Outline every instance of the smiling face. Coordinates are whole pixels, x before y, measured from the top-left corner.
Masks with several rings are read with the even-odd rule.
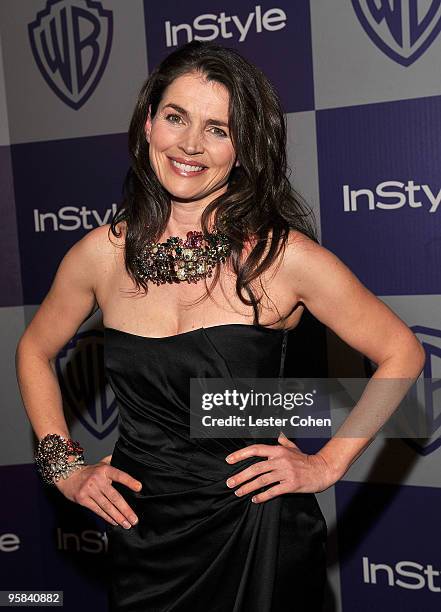
[[[175,201],[197,201],[205,205],[226,190],[229,176],[234,165],[238,165],[228,126],[229,93],[225,86],[215,81],[208,82],[201,74],[190,73],[177,78],[165,89],[153,121],[149,111],[145,128],[149,149],[150,163],[158,179]]]

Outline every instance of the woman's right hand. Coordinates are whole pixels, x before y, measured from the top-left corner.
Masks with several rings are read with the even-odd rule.
[[[79,467],[65,479],[61,478],[54,484],[66,498],[88,508],[113,525],[120,525],[127,529],[138,522],[138,518],[122,496],[112,485],[112,481],[116,481],[125,485],[134,491],[139,492],[143,484],[127,473],[111,465],[108,456],[96,464]]]

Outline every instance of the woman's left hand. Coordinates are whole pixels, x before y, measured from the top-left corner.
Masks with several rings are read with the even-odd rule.
[[[333,485],[339,478],[321,454],[304,454],[295,443],[290,440],[281,432],[278,439],[279,445],[254,444],[234,452],[228,456],[228,463],[233,464],[238,461],[254,456],[267,457],[267,461],[258,461],[227,480],[227,486],[232,487],[248,482],[237,489],[234,493],[239,496],[249,493],[269,484],[278,483],[253,497],[252,501],[256,503],[263,502],[282,494],[289,493],[314,493],[322,491]]]

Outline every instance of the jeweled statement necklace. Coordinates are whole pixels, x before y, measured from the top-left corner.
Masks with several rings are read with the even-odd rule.
[[[201,231],[188,231],[186,240],[175,236],[169,237],[165,243],[149,242],[135,259],[140,277],[156,284],[175,283],[185,281],[189,283],[195,283],[204,277],[211,277],[213,269],[217,264],[225,261],[231,250],[230,240],[216,229],[204,236]]]

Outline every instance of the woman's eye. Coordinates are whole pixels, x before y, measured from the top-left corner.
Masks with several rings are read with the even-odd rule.
[[[214,128],[212,129],[217,130],[217,135],[224,137],[227,137],[227,135],[222,129],[214,127]]]
[[[169,118],[177,117],[175,118],[181,119],[179,115],[173,114],[168,114],[167,116],[166,114],[166,119],[169,120],[171,119]],[[176,123],[175,121],[171,121],[172,123]]]

